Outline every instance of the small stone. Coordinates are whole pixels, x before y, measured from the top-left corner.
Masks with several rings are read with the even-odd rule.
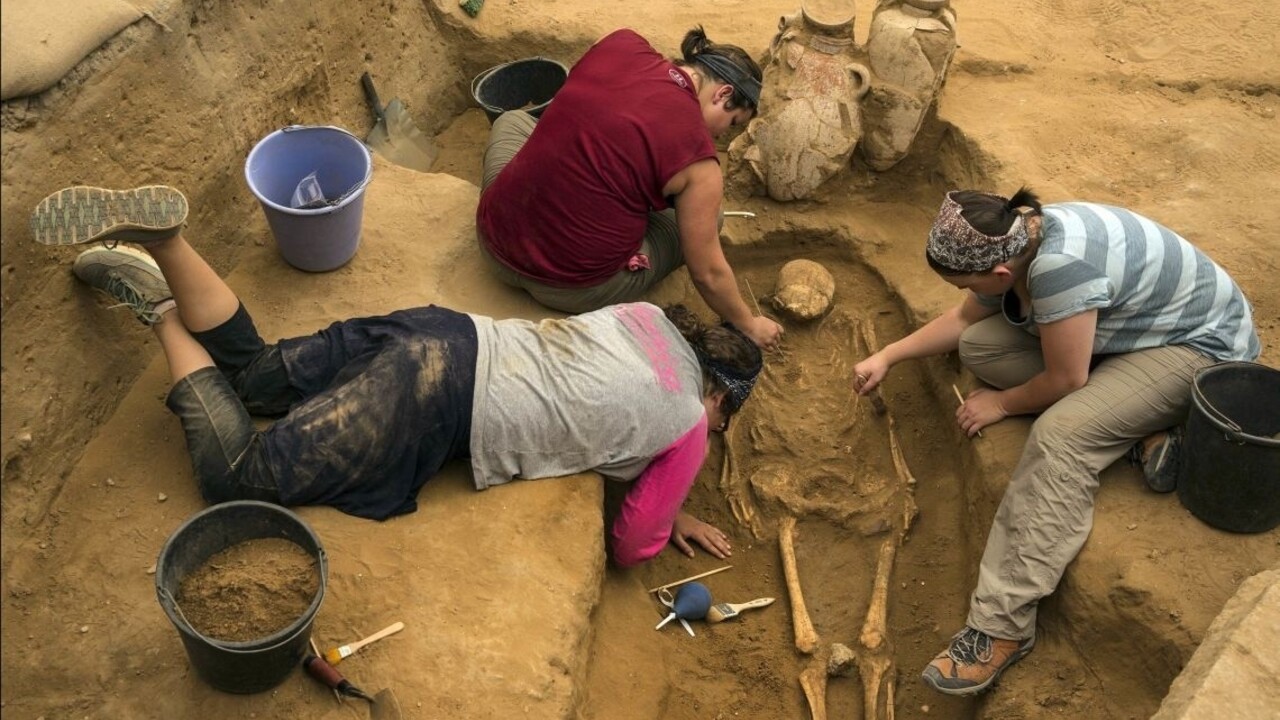
[[[26,431],[22,431],[16,436],[16,440],[20,447],[24,449],[30,447],[33,442],[33,437],[31,433]]]
[[[1137,524],[1131,524],[1127,525],[1127,530],[1131,531],[1135,530],[1137,528]]]
[[[146,570],[146,575],[153,575],[156,573],[157,567],[155,563],[152,563]]]
[[[159,493],[157,498],[158,502],[165,502],[168,498],[168,497],[165,493],[161,492],[162,493]]]
[[[920,707],[921,712],[927,715],[930,711],[930,706],[926,704]]]
[[[82,634],[86,633],[90,630],[88,625],[84,625],[79,628],[79,632]]]
[[[115,487],[116,483],[113,478],[108,477],[105,481],[105,484],[110,487]]]

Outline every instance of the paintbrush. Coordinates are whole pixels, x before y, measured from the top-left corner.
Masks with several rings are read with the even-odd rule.
[[[404,629],[404,622],[397,622],[372,635],[347,645],[331,648],[325,652],[324,657],[331,665],[335,665],[364,646]]]
[[[742,603],[721,603],[714,605],[707,611],[705,619],[708,623],[717,623],[738,616],[743,610],[766,607],[776,600],[771,597],[765,597]]]

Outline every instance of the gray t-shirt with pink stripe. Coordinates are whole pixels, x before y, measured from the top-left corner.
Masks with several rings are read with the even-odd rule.
[[[657,454],[688,432],[704,416],[702,372],[691,347],[658,307],[644,302],[611,306],[582,315],[540,321],[498,320],[472,315],[479,338],[470,447],[476,488],[482,489],[518,478],[544,478],[594,470],[611,479],[626,481],[636,478]]]

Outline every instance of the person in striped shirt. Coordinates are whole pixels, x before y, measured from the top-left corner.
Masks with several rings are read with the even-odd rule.
[[[1147,218],[1123,208],[1083,202],[1042,205],[1035,194],[1024,187],[1010,198],[973,191],[948,192],[926,242],[926,261],[945,281],[969,292],[960,304],[855,366],[856,384],[863,394],[875,388],[898,361],[958,350],[962,364],[989,387],[971,391],[955,415],[968,436],[1008,416],[1039,413],[990,530],[965,626],[924,670],[923,681],[943,694],[968,695],[986,690],[1007,667],[1032,651],[1038,601],[1052,592],[1090,533],[1099,472],[1127,454],[1141,465],[1150,488],[1164,492],[1174,489],[1179,438],[1175,427],[1188,414],[1194,372],[1215,362],[1256,359],[1260,349],[1247,299],[1225,271],[1183,237]]]

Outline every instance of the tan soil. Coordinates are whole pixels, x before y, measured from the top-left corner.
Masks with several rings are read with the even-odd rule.
[[[320,580],[314,559],[303,548],[287,539],[264,538],[241,542],[215,554],[181,581],[176,600],[184,618],[201,634],[215,639],[242,642],[265,638],[287,628],[307,610],[319,590]]]
[[[730,197],[725,208],[756,211],[756,221],[726,220],[729,258],[758,294],[768,293],[782,264],[798,255],[821,261],[836,276],[835,308],[825,320],[787,324],[787,340],[730,440],[741,463],[724,488],[717,442],[690,498],[690,510],[731,533],[734,569],[706,580],[717,602],[777,596],[775,605],[714,626],[698,623],[696,640],[673,627],[652,631],[663,610],[643,589],[720,565],[703,554],[691,560],[669,550],[641,569],[605,573],[577,698],[580,717],[595,720],[806,717],[775,535],[780,514],[798,513],[797,559],[813,620],[824,642],[855,640],[865,611],[877,546],[907,502],[889,456],[886,423],[848,395],[855,319],[872,321],[881,343],[898,337],[959,298],[922,263],[922,239],[943,190],[964,185],[1005,192],[1028,182],[1048,200],[1085,199],[1129,206],[1183,233],[1233,273],[1254,306],[1266,364],[1280,364],[1280,290],[1276,230],[1280,225],[1280,154],[1275,117],[1280,101],[1279,9],[1274,3],[1083,0],[958,1],[961,44],[937,116],[927,122],[914,153],[887,174],[872,174],[859,162],[808,202],[783,205],[756,198]],[[170,528],[198,506],[176,427],[159,399],[128,394],[158,346],[125,312],[108,312],[69,278],[67,251],[34,246],[25,228],[27,212],[42,196],[66,184],[175,183],[194,200],[190,229],[218,271],[246,273],[247,301],[271,305],[283,285],[308,294],[307,322],[393,307],[355,304],[362,294],[378,297],[387,274],[413,271],[385,258],[341,275],[341,293],[317,289],[324,280],[285,273],[262,245],[270,235],[240,171],[254,141],[286,123],[320,121],[362,130],[372,124],[355,79],[372,66],[384,101],[400,95],[441,150],[435,169],[476,185],[487,122],[469,98],[469,79],[498,62],[541,54],[571,63],[596,37],[630,25],[673,55],[684,29],[704,22],[711,38],[763,53],[782,14],[796,11],[797,1],[593,3],[576,0],[490,0],[473,22],[449,0],[355,3],[180,0],[155,24],[137,24],[44,96],[4,103],[2,147],[3,473],[3,704],[33,717],[178,717],[211,707],[244,717],[263,708],[193,689],[177,641],[156,645],[159,610],[125,606],[90,558],[111,557],[108,578],[130,577],[146,591],[145,569]],[[1038,648],[983,700],[938,697],[914,678],[962,622],[987,527],[1026,432],[1026,419],[1005,421],[971,444],[954,431],[950,383],[967,381],[951,356],[895,368],[884,397],[897,420],[920,514],[898,555],[889,621],[899,673],[898,718],[1133,718],[1150,716],[1227,598],[1251,574],[1280,564],[1280,532],[1241,537],[1207,529],[1170,497],[1152,497],[1128,467],[1105,472],[1094,533],[1057,593],[1043,604]],[[396,526],[336,521],[317,511],[333,528],[325,535],[342,592],[387,598],[388,612],[411,612],[428,589],[446,598],[469,581],[465,573],[419,579],[421,546],[441,552],[485,538],[414,536],[412,545],[383,540]],[[441,221],[431,201],[380,191],[379,237],[416,259]],[[469,697],[472,683],[426,641],[411,666],[438,670],[394,675],[398,697]],[[315,716],[324,697],[301,678],[270,694],[274,717]],[[524,312],[509,296],[476,297],[473,279],[456,273],[429,280],[474,303],[464,309],[503,315]],[[460,615],[469,649],[511,648],[554,623],[544,616],[498,638]],[[87,442],[116,411],[131,413],[143,435],[84,454]],[[334,643],[372,632],[363,608],[324,609]],[[831,717],[861,717],[860,684],[834,679],[828,696]],[[79,656],[104,625],[119,641],[72,670],[40,661]],[[545,538],[531,530],[489,556],[543,557]],[[461,482],[427,487],[435,502],[471,508],[473,493]],[[655,292],[657,302],[695,297],[680,273]],[[758,528],[734,519],[732,492],[756,502]],[[453,717],[455,705],[407,704],[407,717]],[[518,717],[528,706],[494,701],[476,716]],[[873,2],[857,2],[859,40],[864,40]],[[160,487],[172,497],[164,507],[136,501]],[[116,471],[146,462],[171,476]],[[422,636],[447,638],[450,627],[431,627]]]

